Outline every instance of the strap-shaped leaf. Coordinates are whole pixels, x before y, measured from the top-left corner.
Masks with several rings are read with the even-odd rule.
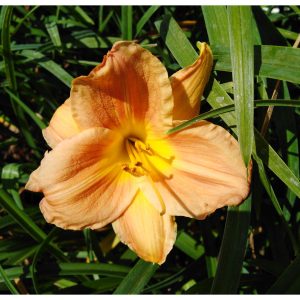
[[[16,289],[7,276],[6,272],[2,267],[0,264],[0,276],[2,277],[5,284],[12,294],[19,294],[18,290]]]
[[[154,13],[158,10],[160,6],[152,6],[147,9],[147,10],[138,22],[136,26],[136,31],[135,36],[138,36],[139,32],[140,33],[144,26],[149,20]]]
[[[71,86],[71,82],[73,79],[73,77],[59,65],[54,62],[54,61],[49,59],[43,54],[37,51],[33,50],[24,50],[19,53],[19,54],[28,58],[34,60],[42,67],[51,73],[58,79],[62,82],[67,86],[69,87]]]
[[[255,45],[254,48],[255,62],[254,60],[255,69],[254,67],[255,75],[274,79],[283,80],[296,83],[300,83],[300,68],[298,67],[300,63],[300,49],[289,47],[283,46]],[[222,45],[216,45],[216,44],[212,46],[214,57],[216,61],[215,69],[218,70],[231,72],[232,70],[230,52],[230,48]]]
[[[226,6],[202,6],[202,10],[204,17],[206,28],[208,33],[209,39],[211,45],[221,45],[227,47],[228,47],[230,42],[229,39],[229,35],[227,17],[227,13]]]
[[[13,6],[3,6],[1,10],[1,15],[2,17],[0,21],[1,35],[1,40],[2,52],[4,64],[5,73],[9,88],[17,94],[18,93],[17,89],[18,89],[15,69],[13,57],[11,51],[11,23],[13,12]],[[23,111],[16,103],[11,100],[11,105],[16,116],[18,120],[19,125],[27,143],[31,148],[36,149],[36,144],[32,134],[29,129],[29,127]]]
[[[132,6],[122,6],[121,9],[121,22],[122,38],[125,40],[131,40],[133,35],[132,32],[132,20],[133,16],[132,11]]]
[[[232,66],[232,73],[234,85],[234,102],[236,115],[237,133],[242,155],[246,166],[248,166],[251,156],[253,143],[254,113],[254,60],[251,7],[247,6],[228,6],[228,23],[230,42],[230,50]]]
[[[300,291],[300,275],[299,271],[300,267],[300,257],[298,254],[298,256],[285,270],[279,277],[267,292],[267,294],[298,294]]]
[[[140,259],[123,280],[118,287],[114,292],[114,294],[137,294],[141,293],[145,286],[149,281],[156,271],[158,269],[159,265],[143,261],[144,260]]]

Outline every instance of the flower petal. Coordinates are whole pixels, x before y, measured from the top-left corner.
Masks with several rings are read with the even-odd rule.
[[[212,53],[209,46],[205,43],[199,43],[200,54],[198,59],[191,65],[180,70],[174,74],[170,78],[172,87],[174,102],[173,120],[187,120],[192,118],[199,114],[201,97],[203,93],[205,87],[209,79],[213,63],[213,58]]]
[[[156,182],[156,186],[165,202],[167,214],[174,215],[192,217],[200,219],[204,219],[207,215],[212,213],[218,208],[228,205],[238,205],[246,198],[249,192],[249,182],[247,178],[247,170],[245,166],[240,152],[240,148],[238,143],[226,130],[221,127],[205,121],[200,121],[195,126],[169,136],[168,140],[173,148],[175,155],[172,163],[173,169],[172,176],[168,179],[164,179]]]
[[[73,117],[72,116],[70,99],[67,99],[55,112],[53,116],[50,121],[49,126],[43,130],[43,135],[49,146],[53,148],[59,143],[66,138],[72,137],[74,135],[80,132],[80,131]]]
[[[84,131],[69,139],[67,139],[58,144],[53,150],[46,154],[39,168],[32,173],[28,182],[26,188],[32,191],[39,192],[43,192],[45,197],[40,204],[40,208],[47,222],[52,223],[60,227],[68,229],[81,229],[87,227],[94,229],[102,227],[118,218],[131,202],[137,191],[133,176],[126,172],[122,171],[121,166],[118,162],[123,150],[116,134],[108,129],[98,128],[93,128]]]
[[[159,60],[149,52],[134,42],[119,42],[114,44],[112,50],[105,56],[103,61],[100,65],[93,69],[89,75],[76,78],[73,82],[71,93],[72,109],[74,117],[79,125],[82,129],[98,126],[112,129],[126,125],[130,122],[137,123],[154,124],[158,126],[171,126],[173,105],[172,91],[167,72],[165,68]]]
[[[176,238],[176,224],[173,217],[166,214],[162,216],[160,214],[150,203],[140,190],[136,195],[133,201],[124,214],[113,223],[113,227],[116,233],[122,242],[126,244],[140,257],[146,261],[161,264],[165,261],[167,255],[172,248]]]

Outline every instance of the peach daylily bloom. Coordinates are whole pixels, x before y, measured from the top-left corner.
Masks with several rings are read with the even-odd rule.
[[[79,230],[85,228],[97,229],[111,223],[117,236],[144,260],[160,264],[164,262],[176,239],[176,225],[174,216],[182,216],[203,219],[218,208],[228,205],[238,205],[247,196],[249,189],[247,178],[247,171],[242,159],[237,141],[223,128],[205,121],[199,122],[191,127],[167,136],[166,131],[171,128],[176,121],[189,119],[197,115],[200,107],[200,99],[211,72],[212,64],[212,55],[210,49],[206,43],[199,44],[200,54],[195,63],[179,71],[169,78],[166,69],[157,58],[134,42],[117,42],[104,58],[103,62],[92,70],[89,75],[76,78],[73,82],[69,99],[57,109],[43,134],[47,142],[53,149],[45,155],[39,167],[32,173],[26,186],[27,190],[44,193],[44,197],[40,203],[40,208],[47,221],[65,229]]]

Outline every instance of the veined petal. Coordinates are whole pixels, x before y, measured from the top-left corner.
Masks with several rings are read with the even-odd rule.
[[[107,129],[99,128],[91,128],[80,133],[73,137],[60,142],[53,150],[46,154],[39,168],[32,173],[28,182],[26,188],[32,191],[44,193],[44,198],[40,204],[41,211],[47,221],[65,229],[80,229],[88,227],[94,229],[102,227],[118,218],[131,202],[137,191],[137,186],[134,182],[134,177],[122,170],[118,160],[122,155],[123,150],[115,133]]]
[[[141,191],[139,191],[131,204],[121,217],[116,220],[113,224],[114,230],[122,242],[128,245],[140,257],[146,261],[161,264],[165,261],[167,255],[172,248],[176,238],[176,224],[172,216],[165,214],[162,217],[160,214],[150,203]]]
[[[49,126],[43,130],[43,135],[49,146],[53,148],[59,143],[66,138],[72,137],[74,135],[80,132],[80,131],[72,115],[70,99],[68,99],[59,107],[58,107],[50,121]]]
[[[205,43],[200,43],[196,46],[198,46],[200,50],[200,54],[197,60],[191,65],[180,70],[174,74],[170,78],[172,87],[174,102],[173,120],[187,120],[192,118],[199,114],[201,97],[203,93],[205,87],[209,79],[212,68],[213,62],[213,58],[212,53],[209,46]]]
[[[157,126],[171,126],[173,105],[172,91],[167,72],[165,68],[159,60],[149,52],[134,42],[117,42],[104,58],[102,63],[98,66],[87,76],[83,76],[79,77],[74,80],[71,92],[72,110],[76,121],[82,129],[98,126],[112,129],[121,126],[126,126],[130,122],[134,124],[138,124],[142,123],[146,124],[150,123]]]
[[[171,215],[192,217],[200,219],[204,219],[207,215],[212,213],[218,208],[228,205],[238,205],[246,198],[249,192],[249,181],[247,177],[247,170],[245,166],[240,152],[240,148],[238,143],[226,130],[221,127],[205,121],[201,121],[194,126],[169,136],[168,140],[174,150],[175,157],[172,163],[173,170],[172,175],[169,179],[160,180],[156,182],[156,186],[165,202],[167,213]]]

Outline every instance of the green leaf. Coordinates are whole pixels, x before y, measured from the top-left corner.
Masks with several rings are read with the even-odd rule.
[[[125,40],[132,40],[132,35],[133,37],[132,30],[132,16],[133,18],[132,11],[132,6],[122,6],[121,9],[121,15],[122,13],[121,19],[121,23],[122,39]]]
[[[255,54],[261,57],[261,67],[259,70],[259,75],[271,78],[288,81],[296,83],[300,83],[300,68],[296,67],[300,64],[300,49],[290,47],[274,46],[261,46],[261,55],[259,52]]]
[[[88,24],[91,25],[95,25],[94,21],[89,16],[80,6],[76,6],[75,8],[75,12],[79,14],[78,15]]]
[[[172,54],[178,63],[183,67],[187,66],[193,63],[198,57],[197,53],[191,46],[186,36],[181,29],[175,20],[170,16],[165,16],[162,21],[155,21],[155,25],[161,37],[170,50]]]
[[[3,186],[12,196],[17,206],[22,210],[23,210],[23,206],[18,190],[19,190],[19,186],[18,179],[20,178],[21,174],[20,170],[22,169],[23,165],[24,164],[14,163],[10,163],[3,166],[1,173],[1,179]]]
[[[175,246],[183,252],[195,260],[202,256],[203,255],[205,251],[203,245],[198,245],[200,244],[189,235],[183,231],[181,231],[178,235],[175,244]]]
[[[46,238],[46,234],[37,226],[27,214],[19,208],[17,206],[6,192],[2,189],[0,189],[0,204],[18,224],[34,239],[39,242],[41,242]],[[52,249],[51,250],[54,255],[62,260],[67,260],[67,259],[61,251],[55,246],[51,244],[48,246]]]
[[[277,153],[267,142],[259,133],[256,129],[255,134],[256,150],[258,155],[267,166],[299,197],[300,197],[300,184],[299,180],[291,170],[280,157]]]
[[[17,83],[15,73],[14,63],[12,58],[10,46],[11,42],[10,33],[11,20],[12,16],[13,8],[12,6],[3,6],[1,12],[3,15],[1,27],[1,39],[3,50],[3,56],[5,67],[6,74],[6,78],[8,82],[8,86],[12,88],[13,90],[17,90]]]
[[[242,155],[246,166],[250,163],[253,141],[254,119],[254,66],[253,36],[252,34],[252,16],[250,7],[246,6],[228,6],[228,19],[230,43],[230,50],[232,66],[232,71],[234,86],[234,101],[237,125],[237,133]]]
[[[211,290],[211,294],[236,294],[239,284],[240,276],[247,242],[248,230],[250,221],[251,203],[251,195],[243,204],[237,207],[229,207],[228,209],[224,233],[220,250],[216,273]]]
[[[0,275],[3,279],[5,284],[12,294],[19,294],[19,293],[12,283],[10,281],[6,274],[5,270],[3,269],[1,265],[0,266]]]
[[[299,178],[299,165],[300,161],[299,148],[299,138],[298,140],[299,133],[299,129],[295,115],[291,109],[285,110],[275,110],[274,119],[276,123],[277,130],[282,141],[283,155],[287,155],[287,164],[294,174]],[[293,208],[296,203],[297,199],[295,194],[289,190],[287,192],[287,196],[289,203]],[[290,95],[288,86],[285,81],[283,84],[283,96],[290,100]],[[284,208],[284,212],[285,216],[290,217],[292,213],[286,208]]]
[[[2,216],[0,220],[0,229],[10,226],[18,223],[9,215],[5,215],[7,216]],[[40,215],[40,211],[38,207],[32,207],[24,210],[25,212],[32,220],[37,219]],[[22,209],[18,204],[17,205],[18,207]]]
[[[299,271],[300,267],[300,257],[298,254],[298,256],[284,271],[267,292],[267,294],[296,294],[300,293],[300,275]]]
[[[9,265],[13,265],[21,263],[27,258],[31,257],[34,253],[36,249],[36,246],[33,246],[29,247],[24,247],[23,249],[16,251],[12,252],[11,250],[10,255],[5,262],[5,264]]]
[[[37,282],[36,265],[39,258],[42,253],[46,248],[52,239],[54,238],[58,231],[58,228],[56,227],[55,226],[52,230],[40,245],[38,246],[31,264],[30,269],[33,285],[36,294],[39,294],[38,286]]]
[[[159,281],[159,282],[153,284],[146,287],[143,291],[143,293],[147,293],[152,291],[155,290],[161,289],[165,287],[170,287],[170,285],[176,283],[181,282],[183,278],[184,278],[183,273],[187,272],[190,265],[189,265],[186,267],[182,268],[176,273],[170,276],[167,276],[167,278]]]
[[[226,106],[211,110],[182,123],[168,130],[167,133],[168,134],[174,133],[190,126],[202,120],[204,120],[210,118],[217,117],[220,115],[225,113],[234,111],[235,109],[234,105],[233,104],[231,105],[226,105]],[[300,101],[298,100],[282,100],[279,99],[275,100],[254,100],[254,106],[257,107],[263,107],[272,105],[273,106],[294,107],[300,107]],[[235,125],[233,122],[231,125]]]
[[[295,83],[300,83],[300,71],[298,67],[300,63],[300,49],[290,47],[278,46],[255,45],[254,50],[255,55],[255,59],[254,63],[255,65],[254,74],[260,76],[274,79],[283,80]],[[214,55],[214,59],[216,60],[215,70],[226,71],[230,72],[232,70],[231,63],[230,52],[229,48],[224,46],[218,45],[213,45],[212,50]]]
[[[286,266],[281,261],[273,260],[272,261],[267,259],[261,258],[255,258],[257,259],[249,260],[248,259],[248,263],[253,266],[258,267],[262,270],[263,270],[277,277],[281,274],[283,270]]]
[[[146,23],[150,20],[151,16],[158,10],[160,6],[152,6],[150,7],[149,7],[142,17],[138,22],[136,26],[136,32],[135,36],[139,36],[138,35],[141,31]]]
[[[1,30],[1,41],[3,49],[2,54],[3,52],[3,58],[4,62],[6,79],[8,84],[8,87],[17,94],[17,83],[14,64],[14,61],[11,50],[11,34],[10,34],[12,14],[13,10],[13,6],[2,6],[1,13],[2,17],[0,26]],[[11,99],[11,105],[20,125],[20,128],[24,136],[27,143],[31,148],[36,149],[36,144],[34,139],[29,129],[29,127],[23,112]]]
[[[39,6],[34,6],[31,10],[27,12],[25,16],[20,20],[14,30],[12,35],[15,35],[20,28],[27,19],[35,12],[37,8],[41,7]]]
[[[159,267],[157,264],[146,262],[140,259],[123,280],[118,287],[114,292],[114,294],[137,294],[141,293],[143,289]]]
[[[114,289],[119,285],[122,280],[122,278],[100,278],[102,279],[95,280],[91,280],[83,282],[82,285],[89,288],[94,289],[93,293],[102,293],[113,290]]]
[[[177,132],[194,124],[202,120],[204,120],[210,118],[217,117],[220,115],[225,113],[234,111],[234,106],[233,104],[231,105],[227,105],[227,106],[216,109],[211,110],[200,115],[191,119],[188,121],[183,122],[177,126],[172,128],[167,131],[167,134],[171,134]]]
[[[37,51],[31,50],[24,50],[19,53],[19,54],[35,61],[42,67],[51,73],[58,79],[62,82],[67,86],[69,87],[71,86],[71,82],[74,78],[68,73],[59,65],[54,62],[41,53]]]
[[[298,33],[288,30],[287,30],[283,28],[278,28],[277,26],[277,29],[282,35],[284,37],[287,39],[290,39],[295,41],[297,39],[298,35]]]
[[[89,275],[98,274],[103,276],[116,277],[124,277],[129,272],[130,268],[126,267],[126,266],[114,264],[96,263],[59,263],[59,275],[63,276],[70,275]]]
[[[19,209],[9,196],[4,190],[0,189],[0,204],[17,222],[22,228],[30,234],[34,239],[38,241],[42,241],[46,236],[44,232],[32,221],[30,217],[27,216],[24,212]]]
[[[216,273],[218,262],[217,263],[217,258],[212,256],[206,255],[205,258],[207,273],[209,278],[214,277]]]
[[[41,130],[47,127],[47,125],[28,107],[21,99],[8,89],[6,88],[3,89],[9,94],[9,95],[14,102],[20,107],[24,110],[24,112],[28,114],[29,116],[36,124]]]
[[[299,252],[299,246],[291,230],[287,221],[284,216],[282,209],[274,191],[271,185],[265,170],[262,160],[258,157],[256,153],[253,153],[253,156],[257,164],[260,178],[261,181],[272,202],[273,205],[280,218],[287,233],[291,241],[292,247],[293,245],[294,253],[297,255]]]
[[[63,262],[58,264],[48,263],[40,264],[37,268],[39,272],[57,276],[61,276],[63,277],[67,276],[88,275],[98,274],[102,276],[110,277],[115,278],[124,278],[131,269],[127,267],[122,265],[113,264],[97,263],[98,264],[92,263],[89,264],[85,263],[77,263]],[[7,278],[12,279],[18,277],[22,275],[31,278],[31,273],[28,273],[28,267],[14,267],[6,269]],[[85,277],[80,277],[82,281],[86,281],[88,279],[84,276]],[[1,283],[1,276],[0,281]]]
[[[55,22],[51,22],[46,24],[46,28],[53,44],[56,47],[61,47],[62,45],[62,44],[58,28],[56,23]]]
[[[260,44],[271,45],[282,45],[286,46],[287,42],[283,37],[278,31],[275,26],[271,20],[272,14],[269,15],[269,18],[260,6],[253,6],[252,8],[253,14],[255,18],[259,35],[260,37]]]
[[[227,47],[228,47],[230,43],[229,40],[229,34],[227,18],[227,11],[225,6],[208,6],[204,5],[206,6],[202,6],[202,10],[209,39],[211,45],[221,45]]]
[[[100,33],[103,32],[112,16],[113,16],[114,12],[114,10],[110,10],[108,14],[106,16],[104,20],[103,19],[103,10],[104,6],[101,6],[99,9],[99,31]]]
[[[24,267],[11,267],[13,268],[9,268],[5,269],[6,280],[7,279],[11,280],[18,277],[19,277],[23,275],[25,277],[30,277],[28,273],[28,268]],[[5,280],[5,278],[0,273],[0,282],[4,282]]]
[[[87,30],[74,31],[71,33],[72,39],[73,37],[76,41],[71,43],[66,47],[72,47],[76,46],[76,47],[85,49],[86,47],[89,48],[97,48],[95,49],[104,48],[108,48],[115,42],[121,40],[121,38],[115,37],[107,37],[103,38],[95,33],[95,32],[89,29],[85,29]]]

